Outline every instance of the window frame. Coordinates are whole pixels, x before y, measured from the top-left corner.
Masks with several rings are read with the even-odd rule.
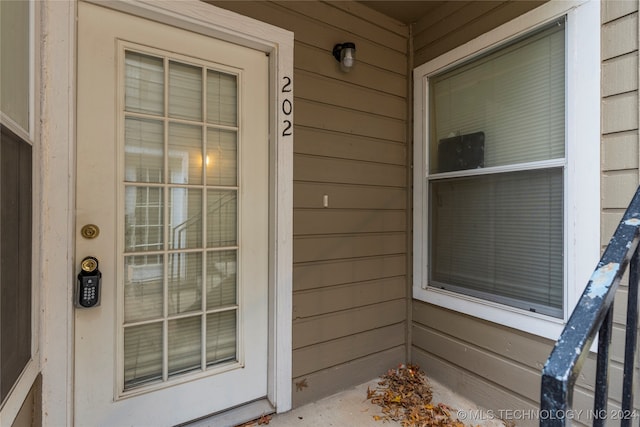
[[[40,73],[39,47],[40,27],[39,23],[41,9],[41,5],[39,1],[28,0],[29,4],[28,18],[29,22],[28,59],[29,72],[28,93],[28,130],[22,127],[8,115],[0,111],[0,123],[13,133],[25,143],[32,146],[32,206],[31,219],[32,239],[31,274],[31,356],[6,398],[4,402],[0,402],[0,425],[10,425],[14,422],[33,387],[41,370],[40,349],[40,330],[41,288],[38,283],[41,276],[39,249],[41,240],[39,229],[39,223],[42,213],[40,198],[40,170],[38,166],[41,158],[38,152],[40,132],[37,125],[40,111],[36,89],[40,83]]]
[[[414,165],[413,298],[429,303],[546,338],[557,339],[586,284],[599,258],[600,248],[600,7],[599,1],[580,0],[568,2],[549,2],[497,28],[414,69]],[[531,32],[563,16],[567,17],[565,33],[566,46],[565,119],[564,197],[564,282],[562,319],[470,296],[429,286],[429,236],[428,231],[429,213],[428,196],[429,78]]]

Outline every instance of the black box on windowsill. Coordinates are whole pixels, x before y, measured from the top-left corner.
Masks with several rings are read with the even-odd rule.
[[[479,168],[484,167],[484,143],[485,137],[484,132],[477,132],[469,134],[456,136],[440,139],[438,145],[438,173]]]

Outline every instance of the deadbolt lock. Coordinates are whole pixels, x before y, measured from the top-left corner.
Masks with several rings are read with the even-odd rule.
[[[98,226],[94,224],[87,224],[82,227],[81,232],[82,237],[86,238],[87,239],[93,239],[97,237],[99,235],[100,231]]]

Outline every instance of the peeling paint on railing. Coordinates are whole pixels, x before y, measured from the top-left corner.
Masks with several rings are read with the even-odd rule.
[[[620,264],[612,262],[595,270],[591,277],[589,287],[586,294],[593,299],[598,297],[602,298],[606,293],[614,279],[620,267]]]
[[[640,226],[640,219],[638,218],[631,218],[625,221],[624,222],[625,225],[634,226]],[[636,215],[635,213],[634,215]]]

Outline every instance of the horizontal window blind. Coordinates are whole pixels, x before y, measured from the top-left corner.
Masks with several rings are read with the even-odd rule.
[[[499,302],[507,302],[518,307],[558,316],[562,314],[563,254],[563,188],[562,169],[528,171],[436,181],[431,183],[432,229],[431,266],[431,281],[437,286],[451,289]]]
[[[564,129],[565,88],[564,65],[565,61],[564,38],[564,26],[557,22],[551,28],[499,51],[430,79],[431,108],[430,143],[430,174],[439,172],[437,151],[439,142],[444,138],[478,132],[484,132],[484,167],[530,162],[564,157]]]
[[[527,170],[528,163],[565,158],[565,34],[563,20],[430,79],[429,204],[430,208],[429,261],[430,285],[497,302],[562,318],[564,279],[564,239],[563,232],[564,168],[557,166]],[[465,169],[485,168],[481,174],[443,177],[435,174]],[[493,172],[485,169],[504,165],[521,165],[519,172]]]

